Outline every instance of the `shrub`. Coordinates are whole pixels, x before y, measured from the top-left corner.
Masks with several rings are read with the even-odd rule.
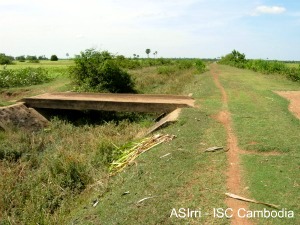
[[[17,60],[20,62],[25,62],[26,59],[24,55],[16,57],[16,61]]]
[[[176,72],[175,68],[170,66],[161,66],[157,68],[158,75],[159,74],[161,74],[170,75]]]
[[[17,87],[34,85],[43,83],[48,82],[52,79],[48,76],[48,71],[42,68],[35,68],[27,67],[27,68],[16,70],[6,69],[4,70],[0,70],[0,88],[4,88]]]
[[[180,60],[176,61],[177,63],[177,68],[181,70],[185,69],[189,69],[193,67],[193,61],[191,60]]]
[[[300,63],[298,68],[289,68],[287,73],[287,77],[292,80],[295,81],[300,81]]]
[[[205,72],[206,70],[206,66],[204,62],[202,60],[198,59],[196,60],[195,61],[195,66],[198,72],[201,73]]]
[[[14,59],[14,58],[10,56],[6,56],[5,54],[1,53],[0,54],[0,65],[11,64],[12,64],[12,63]]]
[[[27,60],[31,63],[39,63],[39,61],[37,57],[36,56],[32,56],[28,55],[26,58],[26,60]]]
[[[122,70],[118,64],[118,60],[111,54],[109,52],[105,51],[100,52],[93,49],[87,49],[75,58],[75,66],[70,67],[70,74],[75,83],[79,86],[81,90],[86,91],[108,92],[119,93],[132,93],[136,92],[134,88],[134,82],[131,77],[126,71]]]
[[[219,63],[229,65],[240,68],[245,68],[245,66],[247,62],[246,57],[245,59],[245,54],[243,54],[235,50],[234,49],[231,53],[226,55],[227,56],[222,57]]]
[[[56,55],[52,55],[50,59],[52,61],[58,61],[58,57]]]

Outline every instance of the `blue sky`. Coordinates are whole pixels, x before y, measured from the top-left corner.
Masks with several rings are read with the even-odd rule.
[[[67,52],[72,56],[88,48],[95,48],[129,56],[136,54],[146,58],[145,48],[150,48],[152,52],[157,51],[159,57],[186,57],[215,58],[226,54],[235,49],[246,54],[246,58],[254,58],[286,60],[300,60],[300,1],[290,0],[200,0],[84,0],[0,0],[0,52],[13,56],[24,55],[45,55],[49,58],[52,53],[64,58]]]

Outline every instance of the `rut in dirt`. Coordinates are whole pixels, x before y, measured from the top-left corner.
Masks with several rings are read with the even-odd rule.
[[[219,80],[219,73],[217,64],[213,64],[211,67],[211,73],[214,79],[214,83],[221,92],[222,96],[223,109],[216,117],[217,120],[223,124],[226,130],[227,136],[227,147],[230,149],[227,152],[227,157],[229,164],[228,169],[226,173],[227,177],[227,181],[226,184],[228,192],[239,195],[245,195],[244,190],[242,183],[242,176],[241,178],[242,169],[240,164],[240,160],[239,156],[240,150],[238,147],[238,141],[233,131],[232,126],[231,114],[228,108],[228,97],[226,92]],[[227,198],[226,203],[228,207],[233,209],[233,216],[231,220],[231,224],[238,225],[245,224],[243,225],[253,224],[249,220],[245,219],[239,217],[237,213],[239,209],[243,208],[247,210],[248,206],[246,202],[236,200],[231,198]]]

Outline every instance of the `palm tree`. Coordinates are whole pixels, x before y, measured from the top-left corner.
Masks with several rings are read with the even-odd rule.
[[[146,53],[148,56],[149,59],[149,55],[151,51],[150,49],[146,49]]]

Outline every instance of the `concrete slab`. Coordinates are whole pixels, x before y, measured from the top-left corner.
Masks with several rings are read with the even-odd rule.
[[[49,93],[31,97],[24,98],[20,101],[24,102],[26,106],[33,108],[65,109],[78,110],[97,110],[108,111],[131,112],[157,112],[161,113],[166,112],[170,112],[178,108],[190,107],[194,107],[194,99],[188,96],[172,95],[155,95],[133,94],[115,94],[93,93],[76,93],[69,92],[65,93]]]

